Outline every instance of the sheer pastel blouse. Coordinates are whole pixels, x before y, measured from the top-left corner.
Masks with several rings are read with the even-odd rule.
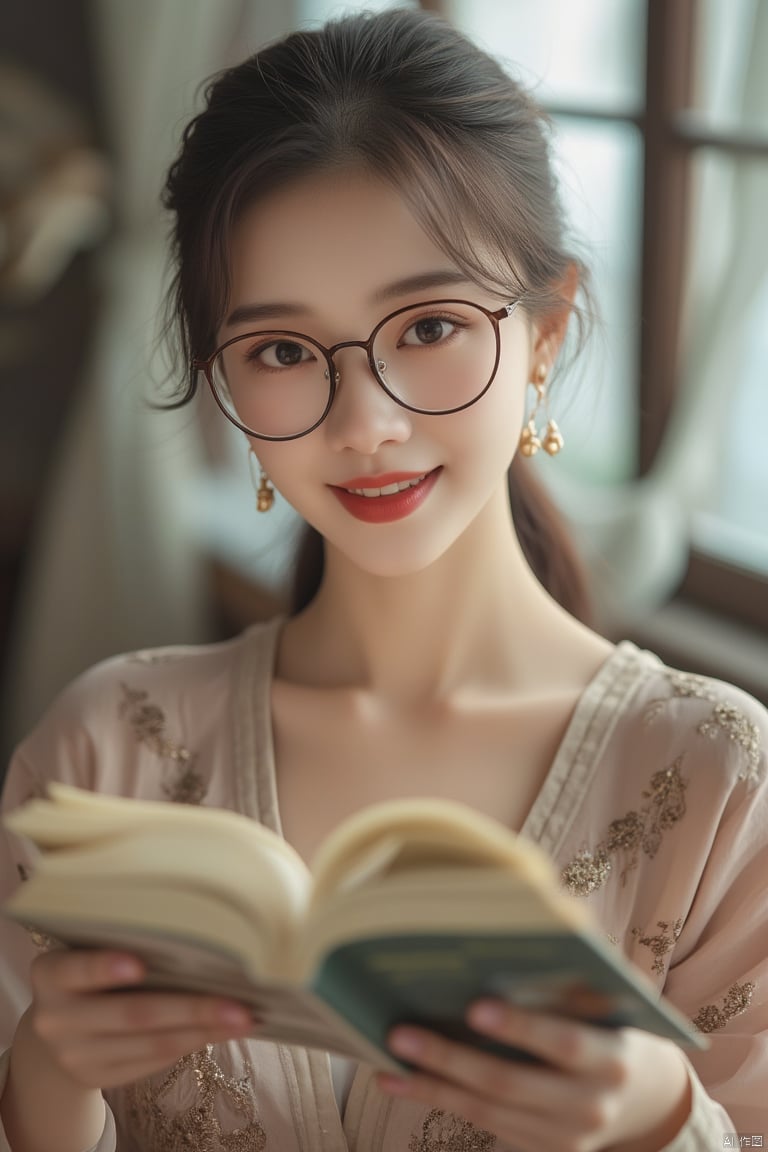
[[[654,656],[626,642],[617,647],[579,699],[567,731],[520,834],[539,842],[557,863],[565,887],[591,904],[609,942],[633,959],[712,1042],[709,1050],[688,1057],[693,1094],[692,1115],[665,1152],[719,1152],[728,1134],[763,1134],[768,1148],[768,712],[754,700],[730,685],[668,669]],[[2,799],[6,811],[45,789],[46,780],[57,779],[107,793],[232,808],[280,832],[269,696],[280,619],[252,628],[234,641],[197,648],[172,648],[121,656],[95,667],[69,687],[15,753]],[[329,1054],[252,1040],[207,1048],[146,1081],[106,1093],[110,1113],[98,1152],[309,1152],[515,1152],[460,1117],[380,1094],[370,1067],[330,1061]],[[0,1050],[9,1048],[17,1020],[29,1001],[28,966],[43,941],[0,919]],[[0,900],[25,878],[30,865],[23,844],[0,833]],[[7,1055],[0,1058],[0,1087],[7,1070]],[[10,1147],[0,1130],[0,1152]]]

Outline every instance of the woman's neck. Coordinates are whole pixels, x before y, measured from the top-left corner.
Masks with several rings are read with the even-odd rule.
[[[503,494],[486,509],[442,557],[426,569],[400,577],[379,577],[362,571],[333,549],[327,547],[324,579],[320,591],[306,610],[286,625],[280,648],[277,673],[281,677],[311,686],[357,688],[393,702],[426,703],[466,693],[533,692],[566,688],[592,674],[611,647],[567,614],[549,596],[534,577],[520,549]]]

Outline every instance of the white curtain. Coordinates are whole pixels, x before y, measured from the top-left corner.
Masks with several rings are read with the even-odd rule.
[[[573,476],[561,473],[553,480],[544,467],[542,473],[572,524],[593,576],[597,609],[609,626],[643,618],[670,598],[684,574],[688,559],[692,519],[720,474],[724,427],[744,366],[743,322],[750,302],[768,273],[768,230],[764,224],[768,198],[768,163],[735,165],[729,173],[703,183],[697,216],[705,229],[720,233],[715,245],[694,234],[688,273],[689,313],[684,332],[680,392],[651,472],[635,483],[613,489],[588,489]],[[740,123],[768,126],[768,3],[759,2],[740,11],[751,23],[742,40],[744,55],[732,72],[741,79],[741,90],[731,94],[729,114]],[[744,428],[744,451],[758,451],[762,428],[753,435]]]
[[[195,410],[159,414],[148,406],[165,369],[156,349],[167,228],[158,199],[163,176],[177,147],[181,129],[195,109],[197,88],[204,78],[260,42],[284,31],[286,5],[249,3],[245,0],[93,0],[92,12],[105,117],[115,168],[115,232],[101,258],[102,307],[97,337],[75,411],[61,432],[50,488],[27,570],[12,648],[5,730],[12,739],[29,729],[55,693],[72,677],[102,657],[144,645],[203,640],[209,635],[200,544],[184,508],[204,466]]]

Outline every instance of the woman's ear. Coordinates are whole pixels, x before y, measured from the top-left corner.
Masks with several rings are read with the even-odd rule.
[[[555,363],[565,337],[575,298],[580,282],[579,267],[574,263],[570,263],[561,281],[554,286],[553,305],[537,319],[533,326],[532,356],[536,363],[544,363],[550,371]]]

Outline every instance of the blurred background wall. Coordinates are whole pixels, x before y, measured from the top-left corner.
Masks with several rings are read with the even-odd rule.
[[[158,201],[162,178],[206,76],[287,30],[347,10],[390,6],[301,0],[6,0],[0,11],[0,651],[3,755],[66,681],[97,659],[129,648],[216,638],[279,608],[296,525],[281,500],[269,517],[256,516],[243,446],[202,402],[179,413],[154,413],[147,403],[167,388],[169,368],[158,342],[166,225]],[[430,4],[508,61],[552,114],[554,152],[570,217],[592,263],[604,324],[574,377],[563,379],[551,403],[569,444],[560,458],[543,462],[542,474],[569,519],[591,570],[600,625],[608,635],[629,635],[675,663],[731,679],[768,701],[768,233],[763,218],[768,196],[768,4],[761,0],[447,0]]]

